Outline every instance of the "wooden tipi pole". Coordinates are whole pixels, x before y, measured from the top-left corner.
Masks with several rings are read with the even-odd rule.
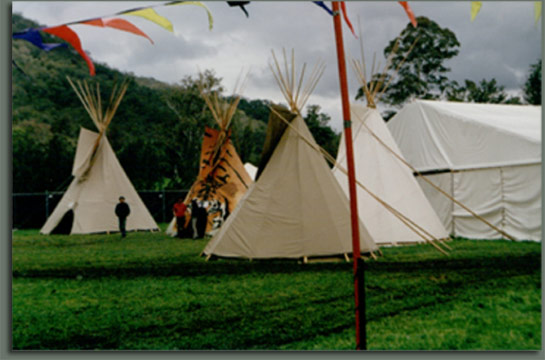
[[[354,160],[352,138],[349,98],[347,80],[346,65],[342,33],[342,26],[340,8],[339,2],[335,1],[332,4],[337,56],[338,63],[344,127],[349,188],[351,215],[353,258],[354,285],[356,328],[356,350],[366,350],[366,327],[365,306],[364,263],[361,257],[360,250],[359,221],[358,215]]]

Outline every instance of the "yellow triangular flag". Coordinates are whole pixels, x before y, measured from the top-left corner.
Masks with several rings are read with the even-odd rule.
[[[171,22],[166,18],[158,14],[155,10],[151,8],[146,9],[138,10],[126,13],[123,15],[130,15],[139,16],[151,21],[171,32],[173,32],[173,26]]]
[[[541,1],[536,1],[534,2],[535,18],[535,24],[536,26],[538,22],[541,17],[542,5]]]
[[[167,5],[194,5],[199,6],[205,9],[207,12],[209,23],[209,29],[212,30],[213,26],[213,18],[211,13],[207,6],[200,2],[196,1],[182,1],[178,2],[174,2]]]
[[[480,1],[472,1],[471,4],[471,21],[473,22],[482,5],[482,2]]]

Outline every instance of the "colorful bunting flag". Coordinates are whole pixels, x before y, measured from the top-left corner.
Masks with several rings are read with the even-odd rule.
[[[103,27],[109,27],[128,32],[147,38],[152,44],[154,44],[153,40],[146,34],[137,27],[128,21],[123,19],[117,18],[111,19],[95,19],[79,23],[82,24]]]
[[[156,13],[152,8],[159,6],[170,5],[194,5],[199,6],[205,9],[207,13],[209,24],[209,29],[213,29],[213,18],[211,13],[207,6],[200,2],[196,1],[172,1],[168,3],[152,6],[129,9],[106,17],[83,20],[67,23],[53,27],[33,29],[28,29],[22,32],[17,32],[12,34],[12,38],[25,40],[46,51],[62,46],[67,46],[63,43],[59,44],[55,43],[43,43],[41,36],[38,31],[43,31],[56,36],[68,42],[84,59],[88,65],[91,76],[95,76],[95,68],[90,58],[82,48],[80,40],[78,36],[68,25],[83,24],[102,27],[109,27],[128,32],[147,38],[153,45],[153,40],[146,34],[132,23],[126,20],[118,18],[109,18],[110,16],[121,15],[130,15],[143,17],[159,25],[169,31],[173,32],[173,27],[170,21],[164,17]],[[250,2],[237,2],[248,16],[243,6]]]
[[[173,32],[173,26],[171,22],[166,18],[158,14],[155,10],[151,8],[146,8],[148,9],[143,9],[124,13],[124,15],[129,15],[138,16],[146,19],[153,22],[171,32]]]
[[[208,17],[209,25],[209,29],[212,30],[213,26],[213,17],[210,11],[207,6],[200,2],[196,1],[174,1],[167,4],[168,5],[192,5],[199,6],[206,10]]]
[[[12,38],[17,39],[22,39],[28,41],[42,50],[49,51],[55,48],[65,46],[67,45],[63,43],[43,43],[43,40],[38,30],[36,29],[27,29],[27,30],[20,32],[13,33]]]
[[[227,1],[227,3],[230,7],[234,7],[236,6],[240,7],[243,12],[245,13],[246,17],[249,17],[249,14],[247,10],[246,10],[244,6],[249,4],[251,2],[247,1]]]
[[[356,35],[352,25],[348,17],[345,2],[340,2],[341,11],[345,22],[351,31],[353,35],[357,38],[357,35]],[[322,8],[332,16],[334,16],[335,15],[332,10],[328,8],[326,4],[322,1],[313,1],[313,3],[321,7]]]
[[[407,1],[398,1],[399,4],[403,7],[411,22],[413,26],[413,27],[417,27],[417,22],[415,18],[414,14]]]
[[[346,5],[344,1],[343,0],[340,4],[341,10],[345,21],[347,25],[351,31],[353,35],[357,38],[357,36],[351,23],[348,17],[347,12]]]
[[[329,8],[327,6],[324,2],[325,1],[314,1],[312,2],[321,7],[332,16],[333,16],[333,11]]]
[[[480,10],[482,5],[482,2],[480,1],[472,1],[471,4],[471,21],[473,22],[475,18]]]
[[[95,75],[95,68],[90,58],[84,51],[82,48],[80,40],[77,34],[66,25],[56,26],[57,27],[44,28],[41,30],[58,37],[66,41],[83,57],[87,64],[90,72],[91,77]]]
[[[534,4],[535,19],[535,23],[536,27],[539,20],[541,17],[542,5],[541,1],[535,1]]]

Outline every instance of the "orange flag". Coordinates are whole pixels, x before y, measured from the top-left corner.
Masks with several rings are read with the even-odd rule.
[[[407,1],[398,1],[398,2],[405,10],[411,22],[414,27],[417,27],[417,22],[415,18],[414,14]]]
[[[154,44],[153,40],[146,34],[137,27],[128,21],[123,19],[117,18],[113,18],[111,19],[105,19],[107,20],[99,19],[95,19],[83,22],[81,24],[103,27],[109,27],[128,32],[147,38],[152,44]]]

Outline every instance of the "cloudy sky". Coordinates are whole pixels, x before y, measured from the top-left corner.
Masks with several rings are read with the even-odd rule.
[[[106,63],[113,68],[171,83],[175,83],[187,75],[196,75],[199,70],[213,69],[228,90],[232,90],[241,71],[250,71],[243,95],[248,98],[263,98],[281,102],[283,98],[268,68],[272,49],[278,54],[284,49],[295,49],[297,65],[306,62],[310,67],[320,59],[328,65],[323,76],[308,104],[319,104],[332,118],[332,126],[341,130],[341,115],[338,77],[332,19],[325,11],[310,2],[252,2],[247,7],[249,18],[238,8],[230,8],[225,2],[205,2],[214,17],[214,29],[209,32],[206,12],[201,7],[190,5],[155,8],[158,13],[168,18],[174,24],[174,34],[151,22],[135,16],[124,16],[155,40],[153,46],[147,39],[120,31],[80,25],[71,27],[80,37],[83,47],[96,62]],[[474,22],[470,22],[470,2],[428,2],[409,1],[416,16],[426,16],[455,33],[461,45],[459,55],[446,64],[452,69],[449,78],[460,81],[466,79],[477,80],[494,78],[511,93],[517,93],[525,81],[529,67],[541,57],[541,22],[534,24],[534,1],[484,2],[480,12]],[[397,2],[351,1],[346,4],[353,24],[361,23],[367,64],[371,64],[373,52],[384,63],[382,51],[391,39],[395,38],[408,23],[406,14]],[[25,2],[12,3],[12,11],[48,26],[96,17],[102,17],[135,7],[160,4],[164,2]],[[345,26],[343,30],[347,54],[359,55],[359,42]],[[351,76],[349,88],[352,99],[358,88],[357,81]]]

